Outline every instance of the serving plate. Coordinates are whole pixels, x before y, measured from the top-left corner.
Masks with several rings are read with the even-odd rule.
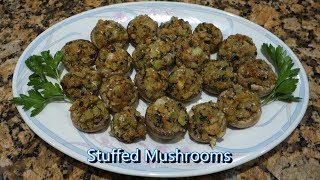
[[[303,98],[299,103],[292,103],[274,102],[263,107],[261,118],[255,126],[247,129],[227,129],[225,136],[213,149],[209,145],[194,143],[186,133],[184,138],[178,141],[164,143],[156,141],[147,136],[146,140],[131,144],[124,144],[109,135],[110,128],[102,132],[89,134],[78,131],[72,124],[68,110],[71,104],[67,103],[51,103],[37,116],[31,117],[29,111],[25,111],[19,106],[17,107],[23,119],[36,134],[52,146],[64,153],[84,163],[106,170],[129,175],[160,177],[178,177],[202,175],[222,171],[237,166],[260,156],[272,149],[290,135],[302,119],[307,107],[309,96],[309,87],[306,74],[299,60],[286,44],[267,30],[241,17],[219,10],[202,6],[182,3],[164,2],[141,2],[137,3],[125,3],[103,7],[84,12],[61,21],[40,34],[25,50],[19,59],[13,77],[13,95],[26,94],[30,88],[27,86],[28,78],[31,72],[25,65],[25,60],[30,56],[45,50],[50,50],[52,54],[61,49],[65,43],[75,39],[90,39],[90,32],[99,19],[113,19],[126,27],[129,21],[139,14],[147,14],[159,23],[168,21],[173,15],[188,21],[194,29],[199,22],[209,22],[221,29],[225,40],[229,35],[238,33],[247,35],[251,37],[258,49],[258,58],[266,59],[260,52],[260,48],[263,43],[269,43],[274,46],[281,45],[287,52],[294,62],[294,67],[301,68],[298,76],[299,82],[294,95]],[[146,149],[152,150],[157,149],[163,152],[173,151],[177,148],[184,152],[232,152],[233,163],[146,163],[143,159],[143,153],[141,163],[89,163],[87,151],[91,148],[95,148],[109,153],[113,148],[121,148],[128,152],[132,152],[139,148],[142,152]],[[188,110],[195,104],[211,100],[215,102],[216,98],[203,93],[200,98],[187,105]],[[140,99],[137,109],[144,115],[147,105]],[[132,53],[133,47],[129,46],[128,52]],[[133,72],[130,77],[133,79],[135,72]],[[216,57],[215,53],[212,58]]]

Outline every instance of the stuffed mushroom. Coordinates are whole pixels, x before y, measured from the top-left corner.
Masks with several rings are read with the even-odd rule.
[[[177,137],[185,133],[188,120],[188,115],[185,108],[182,103],[176,101],[165,96],[158,99],[151,105],[147,108],[146,113],[146,123],[148,132],[157,137],[161,139],[172,139]]]
[[[202,78],[198,73],[191,69],[190,69],[183,66],[182,67],[176,68],[169,76],[169,86],[167,91],[170,96],[177,100],[181,101],[186,102],[191,100],[200,94],[202,90]]]
[[[219,94],[223,91],[232,87],[235,79],[233,69],[229,62],[224,60],[211,60],[206,63],[202,72],[201,73],[203,81],[203,87],[207,92],[218,95]]]
[[[144,139],[146,135],[146,126],[144,117],[136,110],[133,108],[129,106],[128,106],[123,109],[123,110],[119,112],[114,115],[111,124],[111,135],[115,136],[118,140],[127,143],[132,143],[139,139]]]
[[[244,87],[256,93],[260,96],[264,96],[270,93],[273,89],[275,85],[277,78],[276,74],[273,71],[270,65],[268,65],[265,61],[258,59],[254,60],[252,60],[244,62],[239,68],[237,72],[237,82]]]
[[[138,98],[138,92],[131,79],[128,77],[117,75],[113,75],[115,76],[112,76],[108,79],[102,82],[102,84],[100,90],[100,95],[103,100],[106,104],[109,109],[113,112],[117,112],[121,111],[124,107],[133,105],[133,104],[137,102]]]
[[[189,37],[192,33],[191,25],[190,25],[188,21],[185,21],[174,16],[169,21],[161,24],[158,29],[158,37],[166,41],[170,41],[175,42],[176,40],[183,39]]]
[[[125,28],[120,24],[119,23],[112,20],[106,20],[104,21],[99,19],[96,25],[91,32],[91,40],[95,46],[96,46],[100,49],[103,47],[107,47],[111,45],[120,47],[125,49],[128,45],[129,41],[127,32]]]
[[[62,62],[66,69],[69,70],[76,67],[80,68],[85,67],[89,67],[93,66],[95,61],[98,50],[90,41],[82,39],[77,39],[79,40],[74,40],[69,42],[65,44],[61,51],[63,55],[62,60]]]
[[[104,48],[100,49],[99,53],[95,62],[97,70],[103,75],[107,77],[111,75],[126,75],[132,68],[131,64],[132,60],[132,59],[129,53],[123,49],[118,47],[111,46],[108,48]]]
[[[196,44],[198,44],[203,47],[203,48],[211,53],[215,52],[218,48],[219,44],[222,42],[223,38],[222,33],[219,28],[218,28],[211,23],[208,23],[205,22],[198,24],[193,33],[193,40],[194,40]]]
[[[130,41],[133,46],[137,46],[138,44],[142,44],[146,43],[146,40],[152,38],[156,37],[157,33],[157,30],[158,26],[157,22],[152,19],[147,15],[139,15],[129,22],[127,29]]]
[[[261,115],[261,103],[259,98],[257,94],[248,90],[244,89],[241,85],[234,85],[233,88],[224,91],[219,95],[218,99],[218,103],[219,107],[226,116],[228,124],[234,127],[239,128],[246,128],[252,126],[257,123]]]
[[[109,113],[103,101],[99,99],[99,97],[92,95],[87,95],[89,96],[84,96],[74,101],[70,109],[71,115],[71,119],[75,127],[80,130],[86,132],[96,132],[103,129],[107,126],[109,119]]]
[[[219,48],[217,55],[219,60],[226,60],[230,62],[233,66],[235,71],[236,70],[237,70],[240,64],[241,65],[244,61],[248,60],[255,59],[257,55],[257,49],[251,38],[245,35],[237,34],[236,35],[232,35],[222,42]]]
[[[184,66],[188,68],[192,69],[198,72],[200,72],[203,68],[204,64],[209,61],[210,55],[210,53],[209,52],[204,50],[203,47],[200,46],[194,43],[193,42],[191,38],[190,38],[182,40],[181,42],[181,46],[177,52],[176,62],[177,66]]]
[[[98,91],[102,81],[102,77],[94,68],[90,68],[84,67],[86,68],[72,68],[69,73],[68,73],[63,77],[61,81],[61,85],[65,94],[73,99],[82,97],[83,95],[97,94]]]
[[[167,69],[171,67],[175,60],[175,51],[173,46],[172,43],[157,38],[149,41],[151,43],[139,45],[134,51],[133,54],[133,62],[137,70],[145,69],[147,67],[151,67],[155,69],[156,70],[162,70]]]
[[[157,71],[152,68],[148,68],[145,70],[141,71],[136,74],[135,79],[135,83],[139,92],[140,96],[144,99],[149,102],[152,102],[161,97],[165,95],[168,87],[168,79],[169,75],[167,71],[163,70],[159,71]]]
[[[226,129],[226,123],[227,125],[226,119],[224,114],[219,108],[217,104],[218,103],[214,103],[211,101],[203,103],[199,104],[198,104],[192,107],[191,111],[189,113],[189,124],[188,131],[191,138],[195,141],[202,143],[209,143],[213,147],[216,143],[216,139],[222,138],[224,136]]]

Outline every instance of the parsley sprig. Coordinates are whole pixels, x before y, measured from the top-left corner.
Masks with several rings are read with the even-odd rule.
[[[23,109],[26,110],[32,109],[31,112],[31,116],[35,116],[49,103],[53,101],[71,101],[70,98],[65,95],[59,84],[60,83],[60,78],[62,70],[58,67],[62,59],[62,54],[59,50],[53,57],[50,55],[50,51],[44,51],[39,55],[33,55],[27,59],[25,63],[29,69],[34,73],[29,76],[29,81],[27,85],[34,88],[28,91],[28,95],[20,94],[19,97],[14,97],[12,100],[15,104],[23,106]],[[58,81],[59,83],[55,83],[48,81],[47,77],[50,77]]]
[[[290,56],[287,55],[286,51],[280,46],[276,47],[278,48],[273,47],[270,43],[269,45],[264,43],[261,48],[262,53],[266,56],[269,61],[273,64],[277,72],[278,76],[275,86],[273,90],[269,95],[265,96],[262,100],[262,105],[265,105],[273,101],[278,100],[288,102],[296,102],[300,100],[302,98],[298,97],[294,97],[292,94],[295,90],[297,86],[298,81],[299,81],[296,77],[301,69],[297,68],[292,69],[292,68],[294,64]]]

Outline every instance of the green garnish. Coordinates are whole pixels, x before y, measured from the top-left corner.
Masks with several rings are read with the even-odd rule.
[[[294,97],[292,94],[295,90],[297,86],[298,81],[299,81],[296,77],[301,69],[297,68],[292,69],[292,68],[294,64],[291,58],[287,54],[281,46],[276,47],[275,49],[270,43],[269,45],[264,43],[261,48],[262,53],[266,56],[269,61],[273,64],[277,72],[278,76],[275,86],[271,93],[263,98],[262,101],[262,105],[266,105],[270,102],[277,100],[288,102],[296,102],[300,100],[302,98],[298,97]]]
[[[60,76],[62,71],[59,69],[59,65],[62,59],[62,54],[59,50],[53,57],[50,55],[50,51],[41,51],[41,56],[37,55],[33,55],[27,59],[25,63],[29,69],[34,73],[29,76],[29,80],[28,85],[34,88],[28,91],[28,96],[20,93],[20,97],[15,97],[11,100],[18,105],[22,105],[24,110],[28,110],[32,108],[31,116],[35,116],[49,103],[53,101],[70,101],[70,98],[66,96],[58,83],[53,83],[48,81],[47,77],[55,78],[60,84]]]
[[[33,55],[26,60],[26,66],[32,71],[39,76],[43,77],[48,76],[58,80],[60,79],[61,70],[59,70],[58,66],[62,59],[63,54],[59,51],[52,57],[50,54],[50,50],[41,52],[41,56],[37,55]]]

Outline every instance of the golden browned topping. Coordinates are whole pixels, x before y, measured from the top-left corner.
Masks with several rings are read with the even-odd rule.
[[[174,100],[164,96],[164,97],[160,98],[147,108],[146,113],[146,122],[149,133],[150,132],[157,137],[163,139],[172,139],[176,137],[181,133],[185,132],[185,127],[188,122],[188,116],[185,107],[181,103],[174,101]]]
[[[208,23],[204,22],[199,24],[198,24],[193,33],[193,40],[194,40],[196,44],[198,44],[204,49],[212,53],[216,51],[217,50],[220,43],[222,42],[223,38],[222,33],[219,28],[218,28],[211,23]]]
[[[100,50],[103,47],[107,47],[111,45],[116,46],[123,48],[126,48],[128,45],[128,35],[126,29],[120,24],[119,23],[112,20],[108,20],[102,21],[104,20],[99,20],[96,25],[93,29],[91,33],[91,40],[95,46],[96,45]]]
[[[226,116],[227,122],[232,126],[239,128],[246,128],[251,126],[255,124],[259,119],[261,115],[261,103],[259,98],[257,94],[248,90],[246,90],[242,87],[239,85],[234,85],[234,87],[227,90],[221,93],[218,98],[218,102],[219,108],[223,111]]]
[[[189,101],[191,100],[198,95],[199,95],[202,89],[202,77],[197,73],[193,70],[183,66],[178,68],[177,68],[170,74],[169,79],[169,85],[168,90],[167,92],[174,98],[181,101]]]
[[[158,37],[166,41],[175,41],[181,38],[185,38],[191,35],[192,33],[191,26],[188,21],[184,21],[183,19],[178,19],[177,17],[173,16],[168,22],[162,23],[158,29]]]
[[[209,101],[209,102],[198,104],[192,107],[192,108],[189,114],[189,129],[188,127],[190,137],[194,140],[198,142],[205,143],[210,143],[211,146],[214,146],[217,138],[220,138],[224,136],[226,129],[226,119],[224,113],[219,109],[217,104],[212,102],[213,101]]]
[[[127,30],[130,40],[130,41],[134,46],[145,43],[147,39],[156,37],[157,33],[158,24],[147,15],[139,15],[129,22]]]
[[[144,139],[146,135],[146,126],[144,117],[140,115],[140,113],[133,108],[128,106],[129,107],[126,107],[121,111],[117,113],[113,116],[113,119],[111,125],[111,134],[117,138],[119,140],[126,143],[132,143],[138,139]]]
[[[254,59],[256,58],[257,54],[257,49],[251,38],[245,35],[237,34],[236,35],[232,35],[222,42],[219,48],[217,56],[218,56],[218,59],[222,60],[226,60],[230,62],[236,71],[240,64],[247,60]]]
[[[193,42],[191,38],[187,38],[189,39],[184,39],[184,40],[179,43],[181,43],[181,47],[179,48],[178,49],[176,60],[176,64],[179,66],[184,66],[188,68],[192,69],[198,72],[200,72],[207,61],[209,61],[210,55],[211,54],[207,51],[206,51],[200,46],[194,43]]]
[[[95,65],[96,63],[97,70],[106,77],[110,76],[111,75],[117,75],[115,74],[122,75],[126,75],[131,69],[131,65],[132,59],[129,53],[121,48],[112,46],[109,46],[109,48],[104,48],[100,49],[97,59]]]
[[[77,128],[82,131],[87,132],[95,132],[103,129],[106,128],[107,124],[109,120],[109,113],[105,105],[102,100],[100,100],[97,96],[91,95],[87,95],[89,96],[84,96],[74,101],[70,109],[72,121],[76,128]]]
[[[175,58],[175,54],[174,49],[172,43],[166,42],[160,39],[157,38],[149,41],[152,41],[146,45],[141,45],[137,46],[137,47],[133,53],[133,60],[136,67],[139,70],[143,69],[147,67],[151,67],[155,69],[156,70],[161,70],[169,68],[174,62]]]
[[[109,109],[113,112],[117,112],[121,111],[124,107],[133,105],[138,99],[138,93],[130,77],[126,77],[118,75],[114,75],[102,83],[100,90],[100,95],[101,97],[104,101]]]
[[[148,49],[145,56],[147,64],[147,67],[152,67],[157,70],[160,70],[165,69],[169,67],[174,63],[175,55],[174,49],[171,43],[158,39],[156,39],[156,40],[149,44]]]
[[[147,67],[146,64],[146,60],[145,56],[147,51],[148,51],[148,46],[145,44],[139,44],[135,49],[132,54],[132,57],[134,68],[138,71],[145,69]]]
[[[237,74],[237,80],[239,84],[246,88],[247,88],[256,93],[260,96],[264,96],[270,93],[273,89],[274,88],[277,77],[275,73],[273,71],[270,65],[269,65],[264,61],[260,59],[255,59],[257,60],[250,60],[243,63],[239,68]]]
[[[69,70],[72,68],[79,67],[77,68],[88,67],[93,66],[98,51],[96,47],[89,41],[88,40],[78,39],[79,40],[74,40],[67,43],[65,45],[61,50],[62,54],[63,52],[63,57],[62,61],[66,69]]]
[[[85,95],[95,94],[98,91],[101,84],[102,78],[100,74],[93,68],[89,68],[85,67],[86,68],[72,68],[69,73],[68,73],[62,78],[61,85],[66,95],[72,98],[77,98],[81,97]]]
[[[203,79],[203,83],[204,89],[210,93],[214,94],[218,94],[227,89],[232,87],[235,78],[234,77],[233,69],[229,62],[224,60],[212,60],[207,62],[204,66],[204,68],[201,74]]]
[[[168,76],[169,76],[168,72],[163,70],[161,71],[157,71],[152,68],[148,68],[145,70],[141,71],[136,74],[135,79],[135,83],[138,89],[140,95],[147,101],[152,102],[166,94],[166,90],[168,86]]]

